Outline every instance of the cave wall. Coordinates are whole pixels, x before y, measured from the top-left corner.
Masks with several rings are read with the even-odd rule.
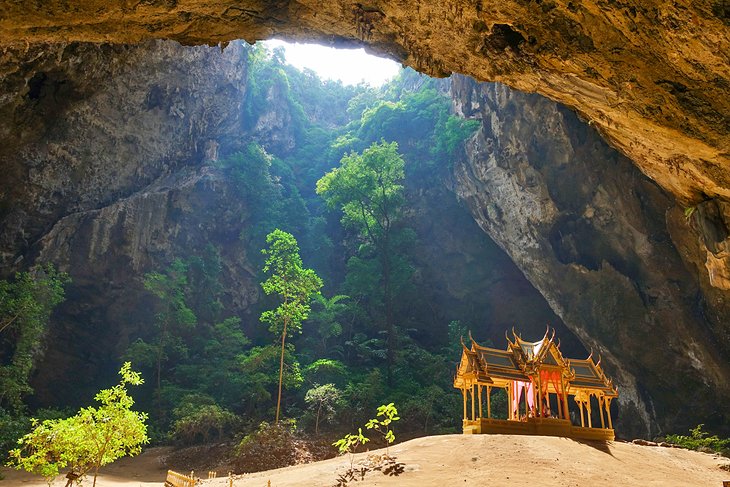
[[[451,81],[455,109],[467,117],[479,119],[483,126],[467,147],[468,158],[456,167],[456,192],[468,204],[476,221],[509,255],[570,329],[603,358],[603,363],[620,388],[618,431],[641,431],[650,437],[668,428],[688,427],[701,421],[717,426],[727,425],[730,376],[730,344],[726,319],[730,310],[730,294],[712,286],[699,269],[701,265],[694,228],[703,216],[687,220],[676,200],[647,178],[626,158],[605,144],[597,133],[572,112],[540,96],[520,93],[498,84],[480,84],[459,75]],[[705,234],[714,233],[716,243],[725,236],[715,228],[706,228]]]
[[[233,309],[242,310],[258,299],[258,284],[239,236],[249,225],[252,213],[239,198],[235,198],[214,163],[217,158],[240,148],[246,128],[243,115],[247,71],[245,50],[239,42],[225,49],[204,47],[187,48],[170,41],[153,41],[137,46],[78,44],[50,45],[36,48],[25,62],[3,65],[1,111],[4,121],[0,129],[0,160],[7,176],[0,179],[0,274],[4,278],[37,262],[51,262],[73,277],[64,303],[55,310],[44,353],[33,378],[36,405],[50,405],[83,403],[98,387],[99,378],[113,376],[123,351],[153,320],[153,303],[140,282],[143,273],[164,267],[174,258],[201,255],[209,241],[217,241],[225,264],[223,276],[228,291],[226,299]]]

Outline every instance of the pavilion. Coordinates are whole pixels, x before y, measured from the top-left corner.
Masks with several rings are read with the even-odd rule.
[[[555,344],[555,330],[549,338],[549,329],[542,339],[536,342],[526,342],[513,330],[514,341],[506,336],[508,344],[506,351],[480,346],[469,336],[472,348],[467,348],[462,339],[462,355],[454,381],[454,387],[463,391],[463,433],[468,434],[485,433],[559,436],[591,440],[614,440],[614,434],[610,409],[611,401],[619,396],[611,380],[606,377],[600,365],[600,359],[595,363],[592,354],[584,360],[564,358],[559,348],[559,342]],[[491,400],[493,391],[501,389],[506,390],[508,407],[506,420],[493,418]],[[569,397],[577,404],[580,415],[580,426],[572,423],[569,408]],[[600,423],[594,425],[593,416],[594,406],[597,406]]]

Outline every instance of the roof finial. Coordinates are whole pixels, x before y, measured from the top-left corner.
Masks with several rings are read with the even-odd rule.
[[[596,363],[596,367],[600,367],[600,365],[602,358],[600,352],[599,355],[598,362]]]
[[[463,336],[460,336],[460,342],[464,350],[468,352],[469,351],[466,346],[463,339]]]
[[[522,338],[518,336],[515,330],[515,328],[513,325],[512,329],[512,333],[515,339],[516,342],[519,339],[517,338]]]
[[[555,328],[553,328],[552,335],[550,341],[553,341],[555,337],[556,332]]]
[[[591,347],[589,356],[588,356],[586,360],[587,360],[587,361],[591,359],[593,355],[593,348]]]

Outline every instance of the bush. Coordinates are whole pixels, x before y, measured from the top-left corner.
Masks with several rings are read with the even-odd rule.
[[[75,475],[75,479],[78,484],[90,470],[94,471],[93,485],[95,486],[99,468],[125,455],[135,455],[141,451],[141,445],[148,441],[145,423],[148,415],[131,410],[134,401],[127,393],[126,385],[141,385],[143,381],[137,372],[131,371],[131,364],[127,361],[119,372],[122,378],[119,384],[109,389],[101,390],[95,397],[101,406],[83,408],[75,415],[65,419],[50,419],[40,422],[36,419],[31,420],[32,431],[18,440],[17,448],[11,451],[12,466],[45,477],[50,485],[62,469],[67,468]]]
[[[174,422],[173,427],[172,436],[174,440],[180,443],[189,445],[200,443],[208,443],[211,439],[220,440],[224,439],[239,422],[238,417],[231,412],[215,404],[201,406],[194,410],[189,410],[184,413]]]
[[[256,431],[244,437],[236,449],[236,466],[244,472],[250,472],[268,470],[296,464],[298,443],[295,433],[296,427],[294,420],[285,420],[277,424],[261,423]]]
[[[31,424],[29,418],[23,415],[15,416],[11,415],[0,407],[0,465],[4,465],[8,458],[8,452],[17,445],[17,440],[30,431]]]
[[[702,431],[703,424],[700,424],[694,428],[690,429],[690,436],[678,435],[667,435],[666,441],[691,450],[710,451],[721,453],[726,456],[730,456],[730,439],[721,439],[715,435],[710,436],[708,432]]]

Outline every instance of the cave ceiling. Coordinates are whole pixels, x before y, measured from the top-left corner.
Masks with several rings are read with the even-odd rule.
[[[600,131],[609,142],[630,157],[642,171],[675,196],[681,204],[689,206],[709,199],[730,200],[730,4],[726,1],[556,1],[546,0],[489,2],[481,0],[404,1],[341,1],[125,0],[114,2],[99,0],[24,2],[0,0],[0,45],[14,49],[5,49],[1,65],[5,75],[17,61],[18,46],[81,41],[100,43],[135,43],[152,38],[172,39],[185,44],[214,44],[242,38],[250,42],[277,36],[291,40],[310,40],[342,47],[366,46],[373,53],[384,54],[431,76],[446,76],[456,71],[483,81],[497,81],[527,92],[537,92],[574,109]]]

